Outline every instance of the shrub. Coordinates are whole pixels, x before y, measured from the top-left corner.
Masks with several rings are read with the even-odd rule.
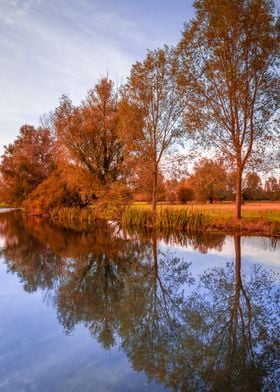
[[[49,177],[36,187],[26,200],[24,201],[23,206],[28,212],[34,215],[50,215],[51,211],[56,208],[61,207],[81,207],[85,206],[84,202],[82,201],[81,197],[77,191],[73,189],[69,189],[66,184],[56,172],[49,176]]]

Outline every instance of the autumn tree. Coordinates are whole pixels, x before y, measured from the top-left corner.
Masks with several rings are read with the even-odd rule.
[[[137,201],[146,201],[151,202],[153,193],[153,179],[151,175],[151,170],[149,165],[144,163],[135,166],[133,172],[130,176],[129,182],[134,195],[134,199]],[[157,200],[159,201],[164,200],[165,196],[165,192],[164,179],[163,175],[159,169],[157,180]]]
[[[226,192],[227,180],[227,174],[225,169],[222,164],[216,161],[207,158],[203,158],[197,162],[194,168],[194,173],[191,179],[192,186],[197,200],[205,201],[207,200],[211,203],[216,199],[220,199],[225,197]]]
[[[122,162],[122,146],[119,139],[117,130],[119,125],[118,106],[118,97],[112,81],[107,78],[102,78],[94,89],[90,90],[85,101],[79,106],[74,106],[71,101],[67,96],[63,96],[61,100],[60,105],[56,110],[54,116],[54,125],[57,138],[58,151],[59,159],[62,155],[64,158],[63,162],[71,163],[78,167],[83,169],[90,174],[89,179],[90,182],[95,182],[96,186],[104,186],[118,179],[120,175],[120,166]]]
[[[176,201],[176,187],[178,186],[179,182],[177,179],[178,178],[170,178],[165,181],[165,185],[166,201],[167,201],[172,204]]]
[[[279,56],[279,22],[275,17],[274,2],[270,0],[222,0],[218,1],[202,0],[197,0],[193,3],[196,10],[196,16],[185,28],[179,47],[183,67],[185,71],[185,82],[182,78],[182,83],[188,83],[192,92],[186,117],[186,126],[196,140],[199,145],[216,148],[236,173],[236,219],[241,219],[241,196],[243,171],[251,161],[257,162],[265,157],[264,150],[270,140],[277,137],[279,142],[279,131],[272,124],[279,110],[279,90],[280,86],[279,69],[277,63]]]
[[[272,200],[279,200],[280,198],[280,182],[275,176],[271,175],[265,182],[265,191],[268,198]]]
[[[179,141],[183,134],[183,130],[181,118],[185,107],[186,96],[178,84],[178,62],[173,50],[166,47],[163,49],[159,49],[149,52],[143,62],[136,62],[132,67],[129,79],[124,89],[123,100],[121,107],[122,129],[122,134],[128,150],[130,154],[130,158],[140,164],[144,163],[149,166],[151,175],[153,179],[152,210],[155,218],[158,193],[158,176],[161,162],[164,155],[174,144]]]
[[[262,185],[260,176],[255,172],[249,172],[245,174],[244,182],[244,186],[243,191],[244,199],[251,200],[256,200],[261,198],[262,194]]]
[[[187,203],[188,201],[192,201],[194,198],[194,191],[192,181],[189,180],[189,179],[185,179],[181,181],[180,182],[175,189],[176,195],[177,200],[183,204]]]
[[[41,128],[37,129],[29,125],[25,125],[20,128],[20,134],[14,142],[4,147],[4,152],[0,166],[3,184],[3,196],[5,200],[14,203],[21,203],[32,191],[39,184],[49,175],[53,167],[53,159],[52,155],[53,147],[53,140],[49,130]]]

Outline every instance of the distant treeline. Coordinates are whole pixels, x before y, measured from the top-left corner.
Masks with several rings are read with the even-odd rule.
[[[158,192],[158,200],[173,204],[178,203],[183,204],[194,201],[199,202],[206,202],[210,203],[222,201],[235,201],[235,173],[225,168],[223,164],[217,160],[202,158],[196,164],[194,168],[193,174],[179,180],[175,178],[166,180],[161,175],[160,178]],[[250,171],[245,174],[242,189],[242,197],[243,201],[273,201],[280,200],[280,179],[273,175],[268,176],[265,180],[261,180],[260,175],[256,172]],[[147,202],[151,202],[152,192],[151,185],[147,184],[140,187],[133,193],[133,199],[139,202],[143,201]]]

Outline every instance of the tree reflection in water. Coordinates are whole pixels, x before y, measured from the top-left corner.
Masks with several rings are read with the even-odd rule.
[[[18,213],[0,214],[0,233],[4,237],[5,243],[2,253],[10,271],[18,275],[26,291],[47,290],[57,311],[59,321],[67,333],[71,332],[77,324],[83,323],[106,350],[118,342],[136,371],[144,370],[149,378],[157,381],[169,388],[180,391],[275,391],[279,382],[279,279],[274,274],[256,265],[244,276],[241,270],[241,240],[239,236],[234,236],[235,262],[227,263],[225,267],[218,267],[206,270],[200,277],[192,277],[189,263],[170,252],[164,253],[158,245],[158,237],[182,245],[188,244],[204,253],[213,248],[221,250],[225,236],[194,235],[188,238],[185,234],[116,232],[114,227],[106,225],[89,233],[72,231],[50,226],[45,222],[27,218],[21,219]],[[193,287],[191,294],[186,295],[185,288]]]
[[[254,266],[249,275],[242,276],[241,269],[241,242],[239,236],[234,236],[235,254],[235,263],[227,263],[226,268],[215,268],[204,272],[199,281],[199,290],[192,294],[188,300],[189,309],[185,311],[188,328],[188,335],[185,340],[188,347],[188,338],[195,345],[194,358],[200,371],[200,376],[204,381],[206,386],[210,386],[209,390],[222,391],[244,391],[277,390],[277,368],[279,368],[279,357],[277,351],[280,342],[279,335],[279,307],[279,289],[276,285],[275,280],[280,278],[265,270],[260,266]]]

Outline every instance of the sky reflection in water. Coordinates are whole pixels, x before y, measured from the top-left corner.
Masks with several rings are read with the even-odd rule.
[[[206,234],[188,236],[171,233],[125,232],[111,226],[100,227],[88,233],[53,227],[39,220],[21,217],[19,212],[0,213],[0,316],[0,391],[160,391],[164,390],[193,391],[276,391],[279,384],[279,278],[280,266],[278,241],[267,238],[245,238]]]

